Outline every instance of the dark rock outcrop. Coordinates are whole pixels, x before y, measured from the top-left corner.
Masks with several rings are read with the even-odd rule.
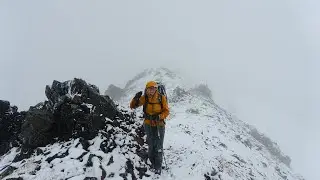
[[[21,125],[23,122],[25,116],[25,112],[18,112],[18,108],[15,106],[10,106],[10,102],[8,101],[0,100],[0,155],[2,155],[7,152],[10,148],[20,146],[19,135],[21,131]]]
[[[81,79],[76,78],[69,81],[61,82],[54,80],[51,86],[47,85],[45,89],[45,93],[48,100],[39,103],[30,107],[28,111],[24,112],[19,112],[16,106],[11,107],[9,101],[0,101],[0,155],[4,154],[13,146],[22,146],[21,153],[32,155],[28,153],[37,147],[44,146],[57,140],[68,140],[72,138],[82,137],[86,140],[91,139],[97,135],[97,132],[105,127],[107,120],[119,125],[119,119],[126,119],[130,117],[117,109],[116,105],[108,95],[100,95],[98,87],[90,84]],[[18,155],[17,160],[25,158]]]
[[[24,145],[31,147],[35,147],[42,146],[49,143],[55,136],[63,140],[67,140],[70,138],[83,137],[86,139],[91,139],[95,136],[97,132],[105,126],[106,118],[108,118],[117,121],[117,118],[123,118],[122,113],[118,111],[116,106],[112,100],[106,96],[99,95],[99,90],[96,86],[86,83],[84,80],[76,78],[70,81],[61,82],[54,80],[51,86],[46,85],[45,93],[48,99],[48,101],[43,102],[31,107],[27,114],[26,119],[22,127],[23,141]]]

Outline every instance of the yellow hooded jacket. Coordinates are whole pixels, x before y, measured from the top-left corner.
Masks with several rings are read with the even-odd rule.
[[[164,126],[164,119],[166,119],[169,114],[169,109],[167,101],[165,97],[161,95],[159,93],[157,90],[153,96],[154,97],[148,97],[148,103],[146,107],[146,113],[149,115],[153,115],[160,114],[160,121],[156,121],[159,123],[153,123],[154,121],[149,120],[151,119],[146,119],[145,118],[144,123],[152,126],[160,125],[158,126]],[[137,108],[145,104],[145,95],[144,95],[140,97],[139,102],[136,107],[136,100],[133,98],[130,103],[130,108],[133,109]],[[162,100],[163,107],[161,110],[161,105],[158,98],[160,96],[161,96]]]

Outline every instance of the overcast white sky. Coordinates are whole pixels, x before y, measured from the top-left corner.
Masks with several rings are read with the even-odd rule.
[[[109,84],[124,85],[128,79],[145,68],[164,65],[181,71],[194,80],[208,83],[212,90],[216,101],[222,106],[243,120],[254,125],[277,141],[286,154],[292,157],[294,170],[310,180],[320,179],[319,169],[320,165],[320,142],[318,109],[320,102],[319,74],[320,40],[320,13],[319,2],[310,0],[260,1],[251,0],[239,1],[193,1],[189,0],[173,1],[64,1],[17,1],[1,0],[0,5],[0,83],[0,99],[6,99],[24,109],[45,99],[44,91],[45,85],[51,84],[54,79],[63,81],[79,77],[99,86],[100,90],[105,90]]]

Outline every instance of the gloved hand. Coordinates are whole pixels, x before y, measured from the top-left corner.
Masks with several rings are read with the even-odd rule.
[[[136,100],[140,98],[142,95],[142,91],[141,91],[137,93],[136,94],[134,98],[136,99]]]
[[[158,118],[159,121],[163,121],[164,124],[166,124],[165,120],[160,118],[162,117],[159,115]]]
[[[139,100],[142,94],[142,91],[141,91],[137,93],[136,94],[134,98],[135,102],[135,106],[138,106],[139,104]]]

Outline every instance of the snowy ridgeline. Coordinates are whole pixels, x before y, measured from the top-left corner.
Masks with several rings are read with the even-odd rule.
[[[303,180],[301,176],[295,174],[281,157],[285,157],[276,146],[269,147],[270,142],[255,132],[254,128],[233,117],[214,103],[207,90],[199,93],[194,89],[190,90],[181,83],[182,79],[166,69],[159,69],[155,71],[147,70],[128,82],[122,93],[126,94],[118,101],[124,110],[129,111],[128,104],[134,93],[143,88],[145,82],[151,79],[161,79],[164,84],[168,84],[169,103],[171,112],[167,122],[164,146],[164,170],[160,177],[151,172],[146,161],[146,152],[147,148],[142,125],[142,119],[138,118],[141,113],[141,109],[134,111],[135,117],[129,120],[118,120],[119,124],[115,126],[110,119],[106,118],[108,123],[105,129],[100,131],[94,139],[87,141],[80,138],[65,142],[52,144],[37,148],[31,157],[17,162],[11,163],[20,150],[15,147],[5,155],[0,158],[0,179],[18,178],[43,180],[50,179],[155,179],[178,180],[182,179],[193,180],[197,179],[214,180],[243,180],[252,179],[257,180]]]

